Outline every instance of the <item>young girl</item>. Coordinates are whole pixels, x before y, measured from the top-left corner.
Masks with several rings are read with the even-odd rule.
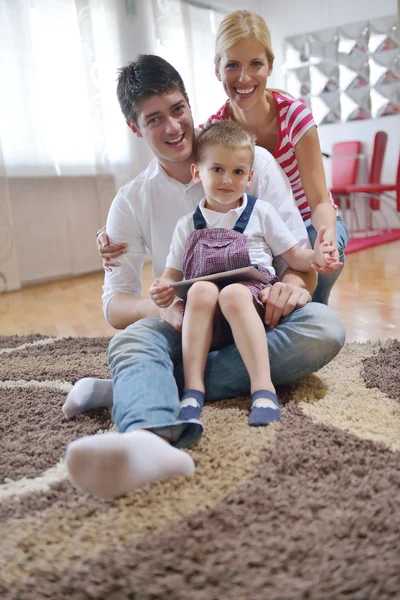
[[[169,306],[174,299],[174,289],[170,283],[254,265],[265,274],[270,286],[277,281],[272,264],[273,256],[280,256],[291,268],[306,272],[315,264],[322,268],[338,269],[341,265],[335,255],[335,248],[322,239],[325,232],[323,227],[318,234],[314,250],[301,249],[271,204],[246,195],[245,190],[251,180],[254,155],[255,137],[233,121],[220,121],[206,128],[197,138],[195,150],[195,163],[191,167],[194,181],[201,181],[206,195],[194,212],[180,219],[175,229],[165,270],[161,278],[155,281],[149,291],[154,302],[161,308]],[[270,375],[268,349],[264,323],[264,308],[258,294],[266,285],[253,280],[219,287],[210,281],[198,281],[188,291],[182,333],[183,362],[185,379],[185,392],[181,401],[180,419],[199,419],[204,402],[204,371],[209,349],[231,343],[231,334],[250,376],[252,404],[249,424],[255,426],[265,425],[280,420],[280,407]]]
[[[332,197],[327,187],[316,126],[311,113],[302,101],[293,98],[286,93],[266,88],[268,78],[272,72],[274,60],[269,29],[261,16],[246,10],[238,10],[227,15],[220,24],[216,35],[215,68],[217,77],[221,82],[229,100],[213,115],[208,119],[208,124],[220,120],[231,119],[241,124],[255,135],[257,145],[264,147],[275,157],[290,181],[295,200],[304,221],[312,246],[316,238],[316,231],[326,226],[324,238],[331,246],[335,246],[335,260],[344,260],[343,252],[348,240],[348,233],[345,225],[336,212]],[[330,292],[342,269],[333,271],[331,265],[317,270],[319,274],[317,287],[312,300],[327,304]]]

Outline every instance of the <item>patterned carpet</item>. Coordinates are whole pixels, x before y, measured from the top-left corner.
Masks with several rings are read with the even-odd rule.
[[[66,443],[84,434],[102,432],[111,428],[109,410],[99,410],[68,422],[60,411],[67,391],[77,379],[87,376],[109,377],[106,354],[108,338],[48,338],[35,336],[0,338],[0,597],[9,600],[77,600],[96,599],[119,600],[358,600],[400,598],[400,368],[400,343],[396,340],[381,344],[347,344],[335,361],[316,375],[305,378],[291,388],[278,391],[284,406],[281,424],[256,430],[247,426],[249,400],[244,398],[208,405],[204,411],[206,435],[191,452],[197,467],[194,478],[156,485],[115,501],[102,501],[76,492],[67,479],[63,459]]]

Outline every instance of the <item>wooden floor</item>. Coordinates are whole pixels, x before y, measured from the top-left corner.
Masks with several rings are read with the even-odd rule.
[[[357,252],[348,256],[346,266],[332,293],[330,306],[338,312],[346,328],[348,341],[364,341],[370,339],[386,339],[392,337],[399,337],[400,329],[400,241]],[[99,272],[87,276],[28,287],[16,292],[11,292],[0,296],[0,334],[5,335],[37,333],[60,336],[88,336],[111,335],[116,331],[106,323],[102,312],[101,301],[103,274]],[[147,290],[152,281],[151,264],[145,266],[143,290]]]

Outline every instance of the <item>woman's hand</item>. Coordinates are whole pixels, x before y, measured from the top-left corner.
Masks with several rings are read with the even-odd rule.
[[[111,244],[107,235],[106,231],[106,227],[104,226],[97,232],[96,241],[99,254],[102,260],[104,270],[110,272],[112,271],[112,267],[116,267],[120,266],[120,262],[115,262],[114,259],[126,252],[128,244],[122,243],[117,243]]]
[[[175,297],[174,290],[170,283],[161,279],[156,279],[153,283],[149,289],[149,294],[151,298],[159,307],[163,309],[169,307],[172,303]]]
[[[328,191],[322,159],[321,152],[317,130],[314,125],[306,132],[295,147],[295,152],[298,164],[302,186],[309,204],[312,215],[312,223],[316,230],[320,230],[322,225],[326,225],[324,239],[331,246],[330,255],[331,263],[327,266],[321,267],[316,263],[311,264],[318,274],[329,274],[338,269],[342,264],[339,258],[339,252],[336,246],[336,214],[331,202]]]

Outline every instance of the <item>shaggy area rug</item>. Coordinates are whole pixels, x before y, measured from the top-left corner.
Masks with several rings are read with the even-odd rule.
[[[203,412],[207,431],[199,444],[190,451],[197,465],[194,477],[149,487],[114,501],[103,501],[77,492],[67,480],[63,456],[68,442],[87,433],[100,434],[112,427],[109,410],[99,410],[68,421],[60,411],[67,392],[75,381],[86,376],[109,377],[106,353],[108,338],[48,338],[37,336],[0,338],[0,597],[9,600],[85,600],[90,599],[131,600],[380,600],[400,598],[400,469],[399,342],[348,344],[332,363],[319,372],[278,393],[284,405],[281,424],[259,429],[247,427],[249,399],[243,398],[207,405]]]

